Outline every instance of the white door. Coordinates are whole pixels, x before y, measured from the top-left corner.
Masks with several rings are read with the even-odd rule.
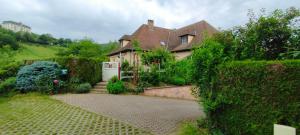
[[[104,81],[108,81],[114,76],[118,76],[119,78],[119,63],[117,62],[103,62],[102,65],[103,63],[102,68],[102,80]]]

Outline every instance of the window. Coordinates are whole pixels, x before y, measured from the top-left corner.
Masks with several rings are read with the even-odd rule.
[[[181,44],[188,44],[188,36],[182,36],[181,39]]]

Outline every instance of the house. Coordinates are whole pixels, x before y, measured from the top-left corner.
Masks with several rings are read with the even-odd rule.
[[[20,32],[18,31],[25,32],[31,32],[31,28],[30,27],[23,24],[19,22],[9,21],[3,21],[3,23],[1,25],[3,28],[14,31],[15,32]]]
[[[140,44],[141,49],[145,51],[150,51],[156,48],[162,47],[167,49],[174,54],[177,60],[179,60],[191,55],[193,45],[200,43],[204,38],[206,36],[210,36],[218,31],[212,26],[205,21],[201,21],[178,29],[169,29],[155,26],[153,20],[148,20],[148,23],[140,26],[133,34],[129,35],[124,35],[119,39],[120,47],[118,50],[112,52],[108,55],[111,62],[118,62],[126,60],[131,64],[138,60],[137,56],[138,57],[132,44],[134,40],[137,40]]]

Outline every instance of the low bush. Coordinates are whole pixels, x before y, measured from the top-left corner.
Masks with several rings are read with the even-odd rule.
[[[107,87],[108,93],[113,94],[119,94],[125,92],[126,90],[125,86],[123,82],[117,79],[115,78],[117,77],[114,77],[110,80],[109,81],[106,87]]]
[[[39,61],[29,65],[25,66],[20,69],[17,75],[17,79],[16,84],[17,89],[21,91],[22,92],[36,91],[40,91],[44,93],[51,93],[49,92],[53,90],[53,80],[58,79],[60,72],[60,67],[57,63],[46,61]]]
[[[11,91],[15,89],[16,78],[14,77],[10,77],[12,78],[9,78],[0,83],[0,95],[6,94],[10,92],[8,91]]]
[[[178,135],[209,135],[209,133],[207,129],[197,127],[197,124],[191,123],[185,123],[183,124],[182,124],[179,130],[179,131]]]
[[[78,85],[75,90],[76,93],[87,93],[91,91],[89,90],[93,87],[88,83],[84,83],[79,85]]]
[[[1,66],[0,73],[0,81],[10,77],[15,77],[17,74],[19,69],[22,65],[22,64],[17,62],[13,62],[13,63],[8,64],[4,66]]]
[[[185,79],[180,77],[174,76],[168,79],[167,80],[168,83],[171,84],[181,86],[186,84],[186,83]]]
[[[269,135],[273,134],[273,125],[274,123],[286,125],[299,129],[300,127],[300,60],[287,60],[285,61],[236,61],[223,64],[218,67],[219,72],[217,74],[219,82],[215,83],[215,88],[209,97],[202,101],[206,110],[212,127],[226,134],[235,135],[243,134],[252,135]],[[299,130],[296,132],[300,134]]]
[[[143,83],[149,84],[153,86],[159,86],[161,80],[160,79],[160,75],[158,71],[154,66],[151,71],[144,71],[140,72],[140,76],[139,74],[140,78],[139,78],[140,80],[139,81]]]

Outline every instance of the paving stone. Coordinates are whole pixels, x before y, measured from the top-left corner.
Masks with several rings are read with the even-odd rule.
[[[133,126],[121,121],[114,119],[110,117],[106,117],[98,114],[87,111],[83,109],[66,104],[55,101],[49,102],[45,102],[26,100],[22,102],[23,103],[17,106],[18,102],[10,101],[11,106],[16,107],[33,108],[32,110],[26,111],[20,115],[16,115],[16,117],[12,119],[7,120],[2,124],[0,126],[0,135],[41,135],[41,134],[50,135],[56,134],[58,135],[62,134],[75,135],[139,135],[150,134],[150,133]],[[120,132],[120,128],[127,128],[124,131]],[[137,133],[130,132],[133,130],[139,132]]]
[[[153,97],[133,95],[120,95],[100,94],[96,94],[91,93],[87,94],[74,94],[56,95],[52,97],[72,105],[78,106],[89,111],[93,112],[127,122],[139,128],[146,130],[158,135],[166,135],[173,132],[180,122],[187,120],[195,120],[200,117],[204,117],[203,109],[199,105],[196,101],[185,100],[171,99],[167,98]],[[117,128],[122,134],[125,132],[136,134],[140,134],[140,130],[134,128],[123,126],[109,125],[115,129],[110,129],[106,132],[116,131]],[[111,122],[105,121],[107,123]]]

